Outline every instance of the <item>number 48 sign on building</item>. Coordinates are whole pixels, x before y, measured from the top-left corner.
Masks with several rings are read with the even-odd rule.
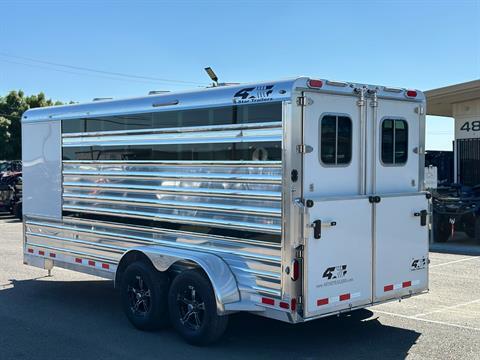
[[[465,139],[480,138],[480,102],[470,101],[472,102],[468,102],[460,104],[454,104],[455,128],[455,139]]]

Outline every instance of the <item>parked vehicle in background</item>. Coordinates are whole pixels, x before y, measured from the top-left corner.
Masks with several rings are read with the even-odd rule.
[[[22,165],[21,161],[4,161],[0,163],[0,211],[9,212],[21,220],[22,216]]]
[[[192,91],[28,110],[22,117],[24,176],[24,263],[49,270],[56,266],[113,279],[120,290],[123,309],[131,323],[141,330],[155,329],[170,323],[189,343],[204,344],[217,340],[226,328],[229,313],[243,311],[291,323],[300,323],[422,293],[428,290],[428,211],[430,194],[424,191],[424,157],[425,99],[421,91],[307,78],[211,88]]]
[[[437,151],[427,150],[425,156],[425,167],[433,166],[437,168],[437,180],[438,186],[450,186],[454,181],[454,156],[453,151]]]
[[[437,242],[447,242],[449,238],[453,238],[454,233],[457,231],[465,232],[469,237],[475,239],[476,242],[480,244],[480,185],[472,187],[464,186],[456,184],[446,187],[439,187],[432,191],[433,198],[432,202],[433,206],[433,228],[434,240]]]

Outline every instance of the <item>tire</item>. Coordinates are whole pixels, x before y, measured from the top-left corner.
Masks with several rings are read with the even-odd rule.
[[[158,272],[150,265],[143,262],[134,262],[128,266],[123,275],[121,283],[121,300],[123,309],[130,322],[138,329],[148,331],[156,330],[166,326],[169,321],[167,301],[169,280],[166,274]]]
[[[451,227],[449,222],[447,218],[443,216],[439,216],[437,215],[434,219],[434,241],[438,243],[446,243],[449,238],[451,230]]]
[[[169,311],[172,325],[176,330],[184,339],[188,343],[199,346],[206,345],[214,342],[220,338],[226,329],[228,321],[228,316],[218,316],[217,311],[216,300],[212,286],[208,278],[200,272],[196,270],[188,270],[181,273],[174,279],[170,288],[168,299]]]

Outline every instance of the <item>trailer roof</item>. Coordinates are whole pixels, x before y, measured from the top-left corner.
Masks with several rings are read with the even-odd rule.
[[[24,113],[22,119],[24,123],[32,122],[95,117],[111,115],[160,111],[168,111],[184,109],[218,106],[227,106],[289,100],[294,90],[298,88],[308,88],[309,77],[298,77],[290,79],[214,87],[197,89],[179,92],[170,92],[139,97],[115,100],[102,100],[79,104],[73,104],[31,109]],[[366,87],[379,90],[385,97],[398,98],[405,100],[424,101],[424,94],[417,90],[418,96],[414,99],[405,99],[403,88],[391,88],[380,86],[322,80],[322,91],[330,91],[338,93],[352,93],[354,87]]]

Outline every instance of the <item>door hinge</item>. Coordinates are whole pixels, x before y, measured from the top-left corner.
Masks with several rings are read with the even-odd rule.
[[[299,259],[303,259],[304,250],[304,246],[302,245],[298,246],[295,250],[295,257]]]
[[[311,153],[313,151],[313,147],[308,145],[302,144],[298,145],[297,146],[297,152],[303,154]]]
[[[415,108],[415,113],[419,114],[420,115],[424,115],[425,110],[423,106],[420,106]]]
[[[296,102],[297,105],[300,106],[306,106],[311,105],[313,104],[313,100],[311,98],[304,96],[299,96],[301,97],[297,97]]]

